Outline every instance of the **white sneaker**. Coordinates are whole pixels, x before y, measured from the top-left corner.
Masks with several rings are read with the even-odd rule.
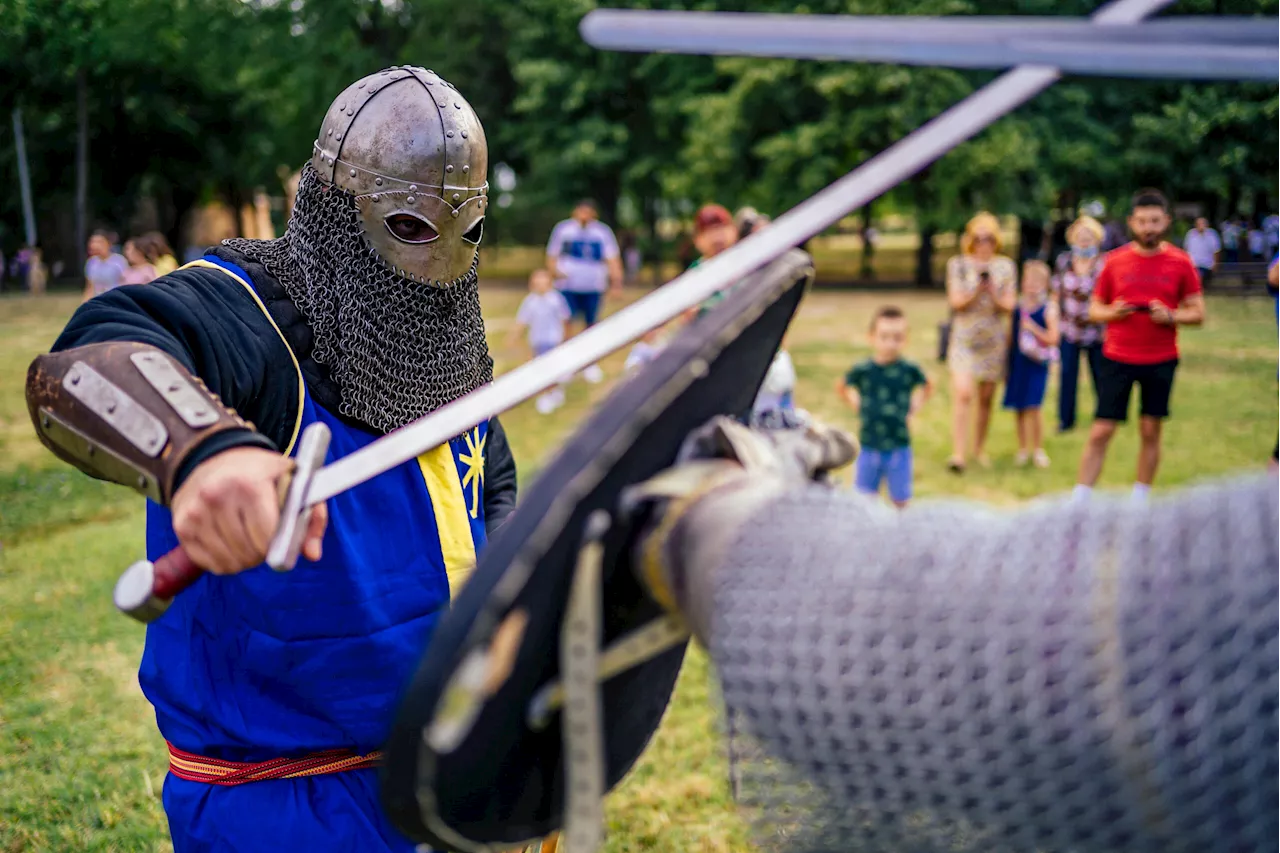
[[[604,380],[605,376],[601,368],[597,365],[593,364],[584,369],[582,373],[585,380],[591,384],[598,384]]]
[[[537,397],[535,403],[535,408],[539,414],[546,415],[554,411],[557,406],[556,401],[552,393],[548,392]]]
[[[1035,467],[1042,469],[1048,468],[1051,462],[1050,458],[1043,449],[1037,449],[1032,458]]]
[[[1028,464],[1030,457],[1025,451],[1018,451],[1015,456],[1014,463],[1016,467],[1024,467]]]

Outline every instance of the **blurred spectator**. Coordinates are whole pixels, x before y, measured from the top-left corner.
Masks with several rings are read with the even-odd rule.
[[[1127,228],[1122,220],[1117,218],[1113,218],[1106,223],[1101,249],[1104,254],[1122,246],[1128,242]]]
[[[551,232],[546,251],[546,266],[556,280],[556,285],[569,305],[572,318],[582,317],[584,329],[595,324],[602,299],[606,289],[615,295],[620,293],[623,283],[623,272],[617,240],[609,226],[599,220],[597,205],[592,199],[582,199],[575,205],[571,217],[558,223]],[[598,365],[592,364],[582,372],[588,382],[599,383],[605,375]]]
[[[120,286],[129,267],[127,260],[121,255],[111,251],[110,234],[105,231],[95,231],[88,241],[88,257],[85,264],[85,287],[83,297],[85,301]]]
[[[146,284],[156,279],[157,275],[156,269],[147,259],[139,245],[143,238],[127,240],[123,249],[123,254],[129,266],[122,276],[121,284]]]
[[[1230,218],[1221,224],[1221,240],[1224,254],[1224,258],[1227,263],[1237,263],[1240,259],[1240,245],[1245,233],[1244,229],[1238,219]]]
[[[1016,266],[1011,259],[1000,254],[1001,238],[998,219],[988,212],[980,212],[968,222],[961,240],[961,254],[948,260],[946,276],[947,297],[953,315],[948,352],[948,362],[952,378],[952,425],[953,451],[947,466],[955,473],[963,473],[966,465],[966,453],[969,447],[971,413],[976,403],[976,428],[973,434],[973,453],[979,464],[985,467],[990,464],[984,450],[996,386],[1005,376],[1010,330],[1008,316],[1015,306],[1017,297]]]
[[[1250,259],[1254,261],[1259,261],[1263,260],[1266,246],[1265,235],[1261,228],[1255,227],[1249,230],[1247,235],[1248,247],[1250,255]]]
[[[690,269],[697,267],[703,260],[709,260],[735,244],[738,239],[739,229],[732,216],[724,206],[717,204],[706,204],[697,211],[694,218],[694,234],[693,243],[700,255],[689,265]],[[701,316],[726,297],[733,286],[718,291],[703,302],[701,306],[686,313],[686,317]]]
[[[734,222],[738,232],[738,239],[740,240],[764,228],[771,222],[771,218],[752,207],[743,207],[738,210],[734,217]]]
[[[1280,215],[1273,213],[1264,218],[1261,225],[1265,238],[1265,250],[1261,259],[1269,261],[1275,257],[1280,246]]]
[[[649,331],[633,346],[629,353],[624,366],[624,372],[630,373],[655,360],[664,348],[663,331],[660,327]]]
[[[642,262],[642,257],[635,233],[629,229],[622,232],[619,238],[619,243],[624,271],[624,281],[628,284],[634,283],[638,278]]]
[[[1082,353],[1087,357],[1093,388],[1097,388],[1100,364],[1103,326],[1088,321],[1089,306],[1096,281],[1104,263],[1099,249],[1104,237],[1104,228],[1093,217],[1081,216],[1068,229],[1068,242],[1072,250],[1059,259],[1054,284],[1060,305],[1061,327],[1061,370],[1058,407],[1058,432],[1070,431],[1075,426],[1080,357]]]
[[[1183,247],[1190,257],[1200,276],[1202,287],[1206,288],[1210,285],[1217,262],[1217,253],[1221,251],[1222,245],[1218,232],[1210,227],[1206,218],[1198,216],[1192,229],[1184,236]]]
[[[1042,261],[1028,261],[1023,265],[1022,293],[1013,313],[1013,344],[1010,348],[1009,367],[1003,406],[1015,413],[1019,448],[1014,463],[1020,467],[1031,461],[1038,468],[1047,468],[1050,461],[1043,448],[1043,433],[1041,411],[1046,388],[1050,363],[1058,359],[1059,331],[1058,306],[1051,297],[1050,267]]]
[[[155,269],[156,277],[166,275],[177,269],[179,265],[168,243],[163,234],[157,231],[152,231],[145,234],[137,240],[139,247],[146,259]]]

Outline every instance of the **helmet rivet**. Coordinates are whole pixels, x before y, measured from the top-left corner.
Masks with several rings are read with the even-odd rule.
[[[413,196],[408,196],[406,200],[407,204],[414,204],[415,202],[415,197]]]
[[[343,137],[342,136],[341,134],[337,134],[335,138],[336,141],[341,141]]]
[[[459,216],[459,211],[455,209],[451,211],[453,217],[455,217],[455,218]]]
[[[371,196],[371,201],[377,202],[379,201],[379,197],[376,193]]]
[[[355,169],[351,169],[350,171],[349,169],[349,174],[351,177],[355,177],[357,175],[357,171]]]
[[[367,84],[363,81],[358,84],[358,88],[360,89],[364,89],[366,85]]]
[[[333,129],[329,129],[327,135],[332,136],[334,132]]]
[[[441,101],[443,102],[439,102],[438,106],[443,108],[447,106],[447,102]]]
[[[468,137],[468,134],[466,130],[460,132],[463,139]]]
[[[454,132],[452,131],[448,131],[446,135],[449,139],[454,137]]]
[[[345,113],[349,116],[353,116],[354,114],[354,109],[350,109]]]
[[[453,201],[456,201],[460,200],[460,194],[455,192],[452,196]]]
[[[415,185],[411,184],[409,188],[410,193],[411,192],[416,192],[418,188],[417,185]]]
[[[432,69],[428,69],[427,68],[426,73],[431,74],[435,74],[435,73]]]
[[[462,169],[463,172],[465,173],[469,172],[469,165],[464,165]]]
[[[447,165],[445,170],[447,173],[451,173],[455,170],[454,169],[453,165]]]
[[[379,177],[375,179],[375,181],[376,185],[381,186],[383,183],[383,179]]]
[[[461,109],[461,105],[459,103],[455,102],[454,104],[455,108],[460,110]]]
[[[339,105],[339,110],[341,111],[346,109],[346,107],[345,103],[343,103]]]
[[[375,93],[378,91],[378,87],[374,86],[371,86],[369,90],[370,95],[371,94]]]

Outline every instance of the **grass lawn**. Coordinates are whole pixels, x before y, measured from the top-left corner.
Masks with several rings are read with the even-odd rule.
[[[21,393],[27,363],[51,342],[77,302],[72,296],[0,299],[0,602],[0,851],[149,851],[169,849],[159,794],[166,767],[164,747],[135,677],[144,632],[112,609],[110,591],[118,572],[142,552],[142,500],[129,491],[95,482],[62,465],[37,445]],[[799,376],[798,403],[820,417],[855,428],[833,393],[833,383],[854,360],[864,356],[866,322],[876,305],[896,300],[912,322],[911,353],[938,382],[939,393],[922,414],[915,438],[918,495],[958,494],[1003,506],[1071,487],[1082,444],[1081,432],[1047,440],[1053,466],[1046,471],[1014,469],[1012,417],[997,414],[990,446],[995,465],[956,478],[943,469],[949,446],[947,378],[932,356],[944,307],[938,295],[815,292],[807,299],[788,339]],[[1174,398],[1159,489],[1262,466],[1277,435],[1276,326],[1269,300],[1210,299],[1207,326],[1183,332],[1183,363]],[[609,853],[640,851],[728,851],[749,849],[747,831],[731,805],[712,698],[714,685],[703,654],[690,656],[669,714],[641,763],[608,802]],[[507,428],[525,482],[535,475],[543,458],[608,389],[578,382],[569,387],[567,405],[553,416],[540,417],[529,403],[506,415]],[[520,292],[494,288],[483,296],[498,371],[510,369],[525,356],[503,345]],[[1124,489],[1132,477],[1136,451],[1135,427],[1116,437],[1102,485]],[[623,353],[604,362],[611,377],[620,372]],[[1080,404],[1087,414],[1093,403],[1087,385]]]

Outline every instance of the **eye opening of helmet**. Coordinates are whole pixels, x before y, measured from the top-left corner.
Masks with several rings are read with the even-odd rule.
[[[462,234],[462,240],[477,246],[482,239],[484,217],[482,215],[463,236]]]
[[[424,244],[436,240],[439,236],[438,231],[431,222],[420,216],[404,211],[398,211],[388,215],[384,221],[389,232],[399,241],[410,244]]]

